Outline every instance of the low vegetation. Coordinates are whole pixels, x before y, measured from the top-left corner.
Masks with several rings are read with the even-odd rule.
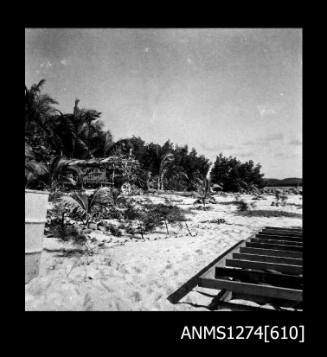
[[[267,218],[276,217],[283,217],[298,218],[302,218],[302,214],[284,211],[272,210],[249,210],[245,211],[239,211],[238,214],[243,216],[252,217],[263,217]]]

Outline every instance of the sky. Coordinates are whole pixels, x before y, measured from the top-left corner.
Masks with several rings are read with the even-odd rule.
[[[227,156],[235,156],[242,161],[252,160],[262,165],[262,172],[269,178],[302,177],[302,30],[282,28],[276,29],[221,29],[118,29],[62,29],[25,29],[25,82],[28,87],[42,79],[47,79],[43,90],[59,102],[58,108],[63,112],[73,112],[75,98],[80,99],[79,106],[99,110],[106,129],[110,129],[115,141],[134,135],[139,136],[147,142],[163,143],[168,139],[180,146],[187,145],[212,160],[221,152]]]

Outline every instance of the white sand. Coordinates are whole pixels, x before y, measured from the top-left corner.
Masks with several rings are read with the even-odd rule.
[[[178,196],[166,195],[175,204],[194,213],[186,216],[192,220],[187,222],[192,234],[198,234],[192,238],[185,227],[169,226],[170,234],[167,239],[165,229],[146,235],[144,242],[138,237],[134,239],[125,236],[118,238],[96,231],[90,235],[96,239],[92,246],[98,248],[93,256],[82,256],[62,257],[55,249],[68,248],[72,245],[62,243],[54,238],[45,238],[44,243],[45,250],[42,254],[40,275],[25,286],[25,310],[177,310],[207,310],[204,306],[208,305],[217,291],[213,290],[196,288],[177,304],[173,305],[167,300],[168,296],[225,250],[238,241],[246,238],[257,230],[265,226],[302,227],[302,219],[290,217],[243,217],[235,214],[236,206],[224,203],[235,200],[235,195],[230,194],[225,197],[217,197],[218,204],[210,204],[211,211],[192,210],[194,199]],[[291,205],[280,207],[270,206],[274,196],[265,195],[266,200],[253,201],[251,196],[243,194],[242,198],[249,202],[255,202],[257,209],[293,212],[302,214],[302,208]],[[290,195],[287,203],[302,204],[301,196]],[[200,222],[220,218],[225,219],[227,224],[203,223]],[[165,201],[162,194],[160,197],[149,197],[157,203]],[[205,296],[199,292],[204,292],[213,296]],[[97,247],[100,242],[104,243],[101,247]]]

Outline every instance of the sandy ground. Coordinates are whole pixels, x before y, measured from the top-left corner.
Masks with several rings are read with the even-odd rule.
[[[194,199],[173,195],[166,196],[176,205],[189,211],[187,225],[194,237],[190,236],[185,226],[169,226],[170,233],[167,238],[165,229],[146,235],[144,242],[139,238],[108,236],[97,230],[90,234],[94,239],[93,246],[96,250],[94,255],[63,254],[62,249],[76,248],[55,238],[45,238],[39,276],[25,285],[25,310],[112,310],[116,311],[143,310],[208,311],[205,306],[209,305],[213,296],[217,294],[216,290],[196,288],[174,306],[167,300],[168,296],[225,250],[240,240],[248,238],[252,233],[265,226],[302,227],[302,217],[248,217],[237,214],[235,205],[228,203],[235,200],[235,195],[229,194],[225,197],[217,196],[218,204],[209,204],[210,209],[206,211],[194,209]],[[249,202],[255,202],[255,210],[274,210],[292,212],[302,215],[302,196],[290,194],[287,206],[281,207],[270,206],[275,197],[266,195],[264,200],[253,201],[251,196],[242,194],[241,198]],[[165,202],[165,197],[162,195],[158,197],[150,196],[153,203]],[[203,222],[221,218],[227,222],[222,224]]]

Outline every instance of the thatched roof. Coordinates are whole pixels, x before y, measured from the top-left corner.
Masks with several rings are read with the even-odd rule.
[[[118,156],[109,156],[111,157],[103,158],[94,158],[86,160],[81,160],[75,159],[70,161],[72,162],[68,165],[75,166],[87,167],[92,166],[109,166],[113,164],[118,165],[124,164],[125,165],[134,166],[139,164],[138,160],[133,159],[129,158],[122,158]]]

